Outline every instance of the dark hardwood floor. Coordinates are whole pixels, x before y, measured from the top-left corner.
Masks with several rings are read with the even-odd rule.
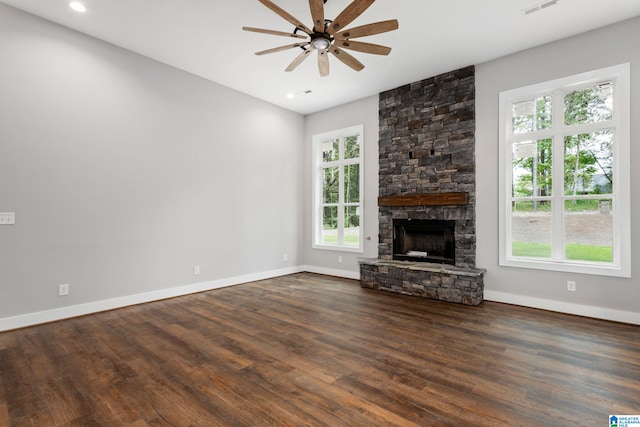
[[[361,289],[357,281],[303,273],[32,327],[0,334],[0,426],[317,426],[606,426],[609,414],[640,414],[640,327],[487,302],[476,308]]]

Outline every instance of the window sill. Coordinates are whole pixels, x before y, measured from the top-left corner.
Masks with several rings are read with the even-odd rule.
[[[311,248],[315,249],[346,252],[359,253],[364,253],[364,249],[359,247],[355,247],[336,245],[317,244],[313,244]]]
[[[625,268],[613,265],[602,265],[590,263],[589,264],[574,262],[575,263],[565,262],[556,262],[548,260],[538,260],[522,258],[514,258],[510,259],[501,259],[499,263],[500,267],[511,267],[532,269],[563,272],[614,277],[631,278],[630,268]]]

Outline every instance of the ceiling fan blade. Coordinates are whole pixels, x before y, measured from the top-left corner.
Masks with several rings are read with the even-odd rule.
[[[357,51],[365,53],[381,55],[387,55],[393,50],[389,47],[376,44],[365,43],[348,40],[337,40],[333,43],[341,48],[346,49]]]
[[[278,31],[258,28],[250,27],[242,27],[243,30],[246,31],[261,33],[269,34],[274,35],[290,37],[303,39],[307,39],[307,35],[296,34]]]
[[[349,39],[368,36],[382,33],[398,29],[398,22],[395,18],[394,20],[383,21],[365,25],[342,31],[334,35],[336,40]]]
[[[284,19],[291,23],[299,29],[310,35],[314,32],[307,27],[300,21],[278,6],[269,0],[259,0],[261,3]]]
[[[326,50],[318,50],[318,64],[319,70],[321,77],[325,77],[329,75],[329,61],[328,57],[327,52]]]
[[[292,62],[285,70],[286,72],[290,72],[292,71],[300,65],[309,55],[313,49],[309,48],[310,49],[307,49],[298,56]]]
[[[332,46],[329,51],[337,58],[345,64],[350,67],[357,71],[361,71],[365,66],[355,58],[349,54],[338,47]]]
[[[286,50],[307,45],[309,43],[297,43],[295,44],[282,46],[254,53],[259,56],[262,55],[269,54]]]
[[[325,30],[324,4],[324,0],[309,0],[309,2],[311,13],[314,23],[314,29],[316,32],[323,33]]]
[[[327,29],[327,34],[333,35],[336,31],[340,30],[345,27],[354,20],[361,14],[370,6],[374,3],[375,0],[355,0],[349,5],[338,15]]]

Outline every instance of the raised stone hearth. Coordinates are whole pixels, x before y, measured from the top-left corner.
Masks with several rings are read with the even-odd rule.
[[[483,270],[476,269],[475,256],[475,69],[471,66],[391,90],[380,94],[379,111],[380,134],[379,141],[379,259],[360,260],[361,286],[473,305],[479,304],[483,297]],[[394,260],[394,220],[433,220],[453,222],[455,249],[453,265],[444,266],[427,262],[410,262]],[[426,249],[416,248],[410,254],[427,255]]]
[[[484,269],[478,269],[460,268],[444,264],[439,264],[382,260],[371,257],[371,259],[360,259],[361,285],[363,287],[403,294],[417,296],[469,305],[479,305],[483,299],[483,279]]]

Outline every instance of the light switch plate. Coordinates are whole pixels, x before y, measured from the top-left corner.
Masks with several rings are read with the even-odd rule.
[[[0,225],[14,225],[15,223],[15,213],[13,212],[0,212]]]

